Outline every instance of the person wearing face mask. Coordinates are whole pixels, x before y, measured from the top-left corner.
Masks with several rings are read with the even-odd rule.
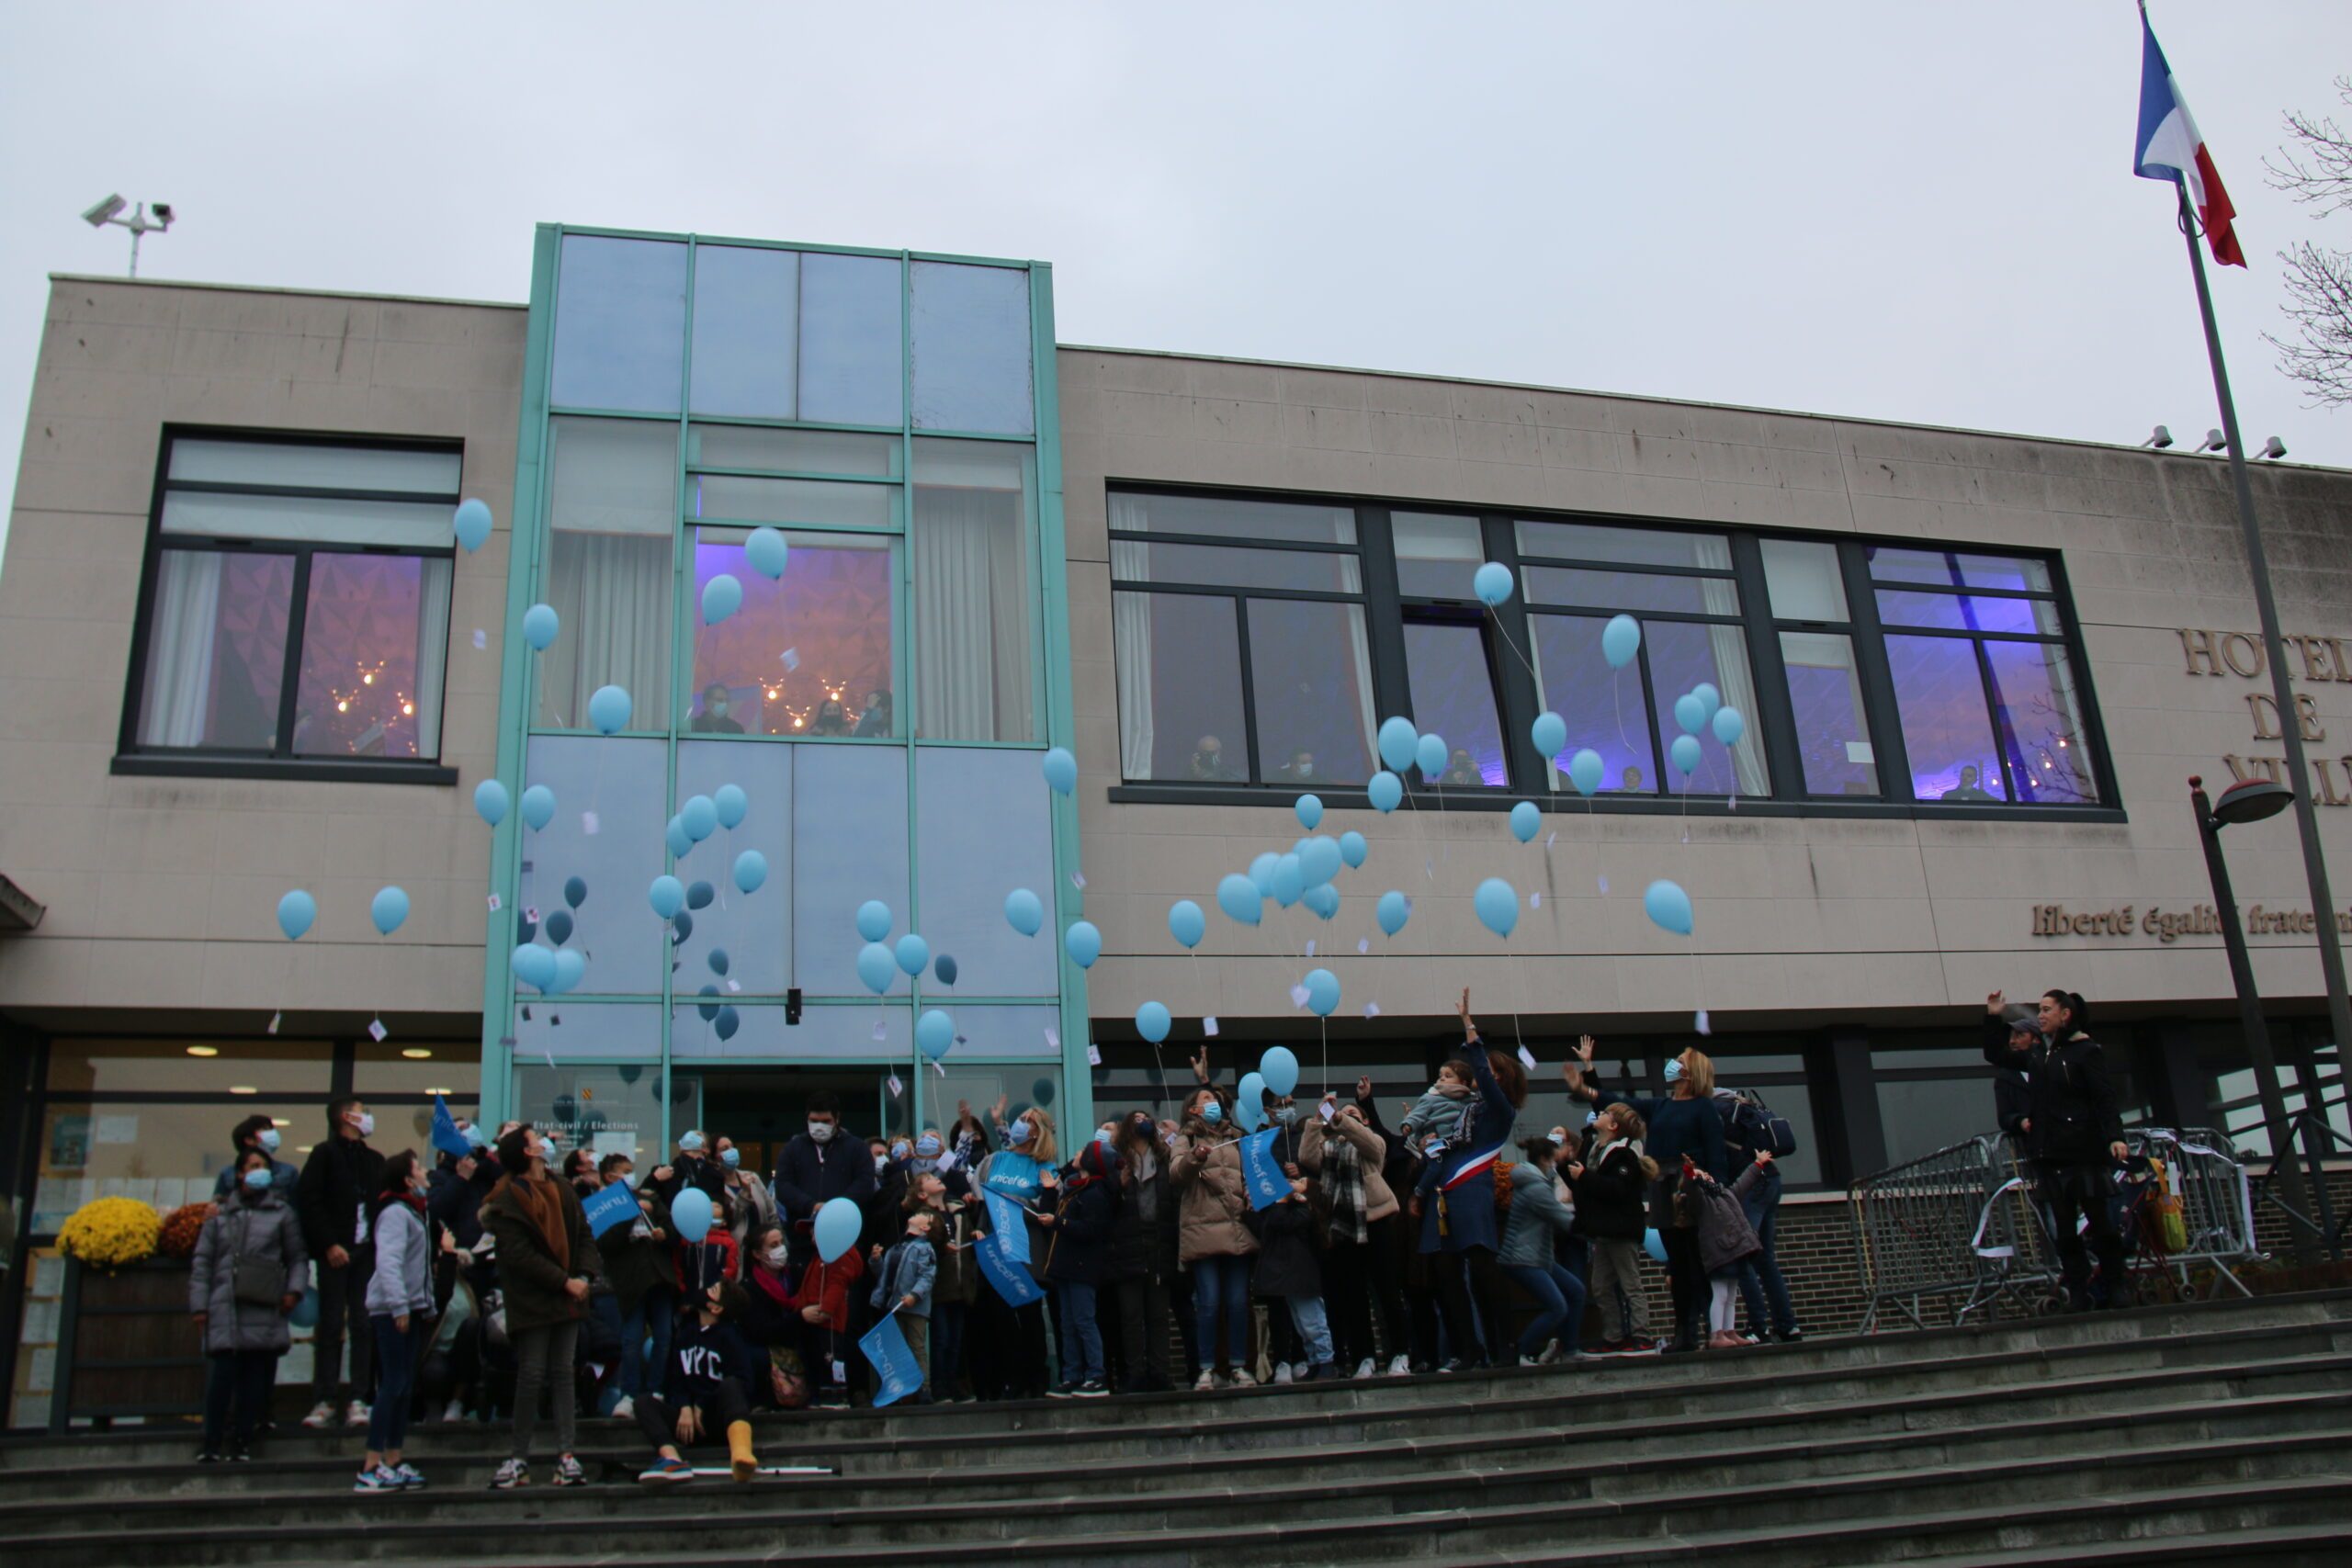
[[[314,1429],[332,1426],[340,1409],[347,1427],[359,1427],[368,1425],[373,1367],[373,1339],[367,1327],[366,1292],[374,1252],[367,1229],[366,1202],[379,1190],[385,1157],[365,1141],[374,1131],[374,1120],[357,1097],[340,1096],[327,1104],[327,1134],[313,1147],[297,1181],[295,1204],[308,1252],[319,1261],[319,1315],[314,1337],[313,1408],[302,1424]],[[349,1341],[348,1384],[339,1384],[345,1339]]]
[[[418,1362],[432,1336],[434,1308],[424,1171],[414,1151],[403,1151],[386,1161],[381,1190],[370,1201],[371,1228],[375,1239],[376,1261],[366,1300],[381,1379],[369,1422],[367,1451],[353,1490],[363,1494],[422,1488],[425,1479],[401,1458]]]
[[[306,1288],[310,1265],[300,1224],[275,1181],[267,1154],[258,1146],[246,1149],[238,1161],[232,1194],[204,1224],[198,1237],[189,1282],[190,1309],[214,1376],[208,1380],[199,1463],[252,1460],[255,1429],[266,1411],[278,1359],[291,1346],[289,1317]]]
[[[715,682],[707,685],[702,693],[702,711],[691,720],[690,732],[701,734],[743,734],[743,723],[730,716],[731,697],[726,683]]]
[[[912,1142],[902,1134],[888,1140],[874,1139],[867,1143],[875,1174],[875,1190],[863,1205],[864,1223],[860,1242],[867,1250],[869,1265],[878,1263],[881,1251],[895,1244],[902,1236]]]
[[[818,1090],[809,1097],[804,1133],[789,1139],[779,1155],[774,1179],[774,1195],[781,1213],[796,1268],[816,1258],[813,1225],[815,1213],[832,1198],[848,1197],[865,1213],[876,1188],[876,1173],[870,1150],[864,1142],[843,1135],[839,1100],[831,1091]]]
[[[740,1247],[747,1250],[764,1230],[781,1225],[783,1220],[773,1195],[755,1171],[743,1169],[741,1151],[732,1139],[721,1134],[714,1144],[725,1191],[737,1206],[734,1231]]]
[[[1117,1213],[1117,1159],[1108,1142],[1099,1135],[1082,1147],[1068,1179],[1059,1183],[1055,1206],[1039,1218],[1047,1232],[1042,1266],[1062,1323],[1063,1382],[1048,1393],[1054,1397],[1102,1397],[1108,1393],[1102,1337],[1097,1314],[1097,1294]]]
[[[1048,1385],[1047,1329],[1045,1301],[1035,1302],[1015,1310],[992,1287],[978,1293],[966,1347],[977,1391],[982,1399],[1045,1397]],[[1020,1207],[1029,1245],[1030,1272],[1038,1277],[1046,1252],[1046,1232],[1034,1216],[1035,1211],[1056,1202],[1057,1148],[1053,1117],[1042,1108],[1031,1107],[997,1129],[1001,1147],[987,1155],[973,1176],[977,1186]],[[982,1232],[994,1230],[992,1214],[985,1209],[980,1216]],[[993,1114],[1001,1119],[1007,1100],[1000,1097]]]
[[[1204,1085],[1191,1095],[1170,1156],[1170,1177],[1180,1201],[1180,1260],[1192,1274],[1198,1353],[1203,1366],[1194,1388],[1204,1392],[1217,1385],[1219,1365],[1227,1368],[1226,1382],[1238,1388],[1255,1384],[1249,1370],[1249,1286],[1251,1260],[1260,1246],[1247,1221],[1250,1205],[1238,1140],[1219,1091]],[[1223,1361],[1218,1357],[1220,1327],[1225,1332]]]
[[[652,1187],[666,1203],[674,1203],[678,1193],[690,1186],[702,1191],[717,1204],[726,1189],[725,1167],[708,1157],[705,1134],[698,1130],[689,1130],[677,1139],[678,1159],[673,1166],[659,1167],[652,1172]]]
[[[1234,775],[1225,762],[1221,740],[1216,735],[1204,735],[1199,739],[1188,762],[1189,777],[1194,781],[1214,782],[1230,782]]]
[[[1169,1277],[1172,1272],[1172,1224],[1173,1200],[1168,1190],[1165,1153],[1150,1113],[1137,1109],[1114,1123],[1113,1146],[1116,1156],[1117,1208],[1104,1274],[1105,1284],[1114,1292],[1120,1393],[1159,1392],[1173,1388],[1170,1358]]]
[[[1481,1349],[1478,1330],[1484,1328],[1484,1360],[1494,1367],[1510,1364],[1508,1303],[1498,1258],[1496,1164],[1510,1145],[1516,1118],[1526,1099],[1525,1077],[1514,1055],[1487,1046],[1468,1011],[1469,993],[1464,990],[1458,1010],[1464,1039],[1455,1052],[1455,1065],[1468,1068],[1475,1092],[1454,1138],[1448,1143],[1423,1180],[1430,1195],[1414,1197],[1411,1208],[1419,1220],[1419,1250],[1431,1263],[1452,1355],[1443,1371],[1460,1371],[1478,1363]]]
[[[233,1195],[241,1180],[240,1168],[245,1151],[258,1147],[267,1156],[274,1180],[290,1204],[294,1197],[300,1174],[297,1168],[277,1158],[283,1137],[270,1116],[258,1114],[243,1118],[232,1130],[232,1154],[217,1175],[211,1201],[219,1204]]]
[[[491,1485],[508,1490],[529,1484],[528,1456],[543,1391],[552,1386],[559,1457],[554,1483],[560,1487],[586,1484],[585,1473],[574,1454],[577,1408],[570,1380],[581,1323],[587,1314],[593,1280],[605,1268],[575,1193],[547,1168],[554,1145],[526,1122],[501,1138],[498,1152],[504,1174],[483,1205],[482,1219],[495,1244],[509,1338],[517,1367],[511,1456],[498,1468]]]
[[[617,1153],[605,1156],[597,1168],[606,1183],[630,1187],[640,1212],[638,1220],[608,1229],[597,1242],[616,1305],[622,1316],[619,1384],[623,1398],[612,1414],[626,1419],[633,1413],[635,1402],[658,1390],[659,1371],[666,1362],[678,1296],[678,1280],[672,1241],[673,1223],[667,1206],[658,1195],[639,1188],[630,1156]],[[650,1358],[644,1345],[650,1334],[653,1343]]]
[[[1308,1121],[1300,1145],[1300,1167],[1317,1180],[1326,1203],[1324,1270],[1339,1366],[1368,1378],[1378,1370],[1373,1336],[1374,1310],[1377,1306],[1385,1343],[1392,1348],[1388,1375],[1402,1375],[1409,1370],[1409,1332],[1399,1277],[1398,1248],[1392,1235],[1401,1205],[1382,1174],[1387,1153],[1385,1140],[1370,1125],[1363,1106],[1327,1095],[1317,1115]]]
[[[639,1478],[647,1484],[681,1483],[693,1480],[694,1471],[679,1450],[722,1434],[729,1450],[730,1473],[738,1483],[748,1483],[758,1472],[749,1413],[756,1363],[735,1328],[749,1306],[741,1285],[718,1282],[697,1296],[695,1314],[681,1327],[673,1352],[667,1363],[662,1394],[639,1402],[633,1413],[641,1431],[656,1450],[656,1460]]]

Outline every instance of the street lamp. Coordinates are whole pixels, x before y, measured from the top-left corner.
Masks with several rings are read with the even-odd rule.
[[[2311,1213],[2302,1169],[2296,1156],[2275,1061],[2219,837],[2223,827],[2259,821],[2277,815],[2293,803],[2293,792],[2283,784],[2259,778],[2243,779],[2223,791],[2217,801],[2209,801],[2200,777],[2192,775],[2188,782],[2241,1017],[2241,1024],[2285,1201],[2298,1216]],[[2315,1260],[2309,1238],[2301,1229],[2290,1227],[2293,1247],[2300,1261]]]

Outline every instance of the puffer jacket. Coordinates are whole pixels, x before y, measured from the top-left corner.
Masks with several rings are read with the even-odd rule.
[[[1250,1213],[1237,1133],[1222,1123],[1216,1127],[1193,1118],[1177,1138],[1170,1157],[1170,1179],[1180,1193],[1179,1249],[1181,1262],[1186,1266],[1204,1257],[1252,1255],[1259,1247],[1245,1217]]]
[[[307,1287],[309,1268],[300,1223],[280,1191],[273,1186],[258,1199],[232,1198],[201,1226],[188,1287],[190,1312],[205,1312],[204,1348],[208,1353],[240,1351],[286,1351],[290,1346],[290,1321],[276,1303],[243,1303],[235,1300],[233,1262],[239,1258],[283,1269],[282,1294],[300,1296]]]
[[[1046,1230],[1045,1253],[1039,1267],[1046,1280],[1095,1285],[1101,1283],[1118,1212],[1116,1158],[1107,1157],[1102,1145],[1089,1141],[1082,1148],[1075,1167],[1080,1175],[1059,1184],[1054,1224]]]
[[[370,1315],[432,1315],[433,1292],[429,1227],[420,1205],[395,1199],[379,1207],[372,1227],[377,1258],[365,1292],[365,1304]]]
[[[2079,1030],[2064,1040],[2046,1040],[2021,1053],[2008,1050],[2006,1026],[1996,1018],[1987,1018],[1984,1055],[1990,1066],[2023,1072],[2026,1081],[2027,1152],[2032,1158],[2051,1164],[2102,1165],[2109,1159],[2109,1146],[2122,1137],[2119,1103],[2100,1043]]]
[[[1645,1202],[1649,1183],[1642,1173],[1643,1143],[1639,1140],[1619,1139],[1597,1146],[1584,1165],[1582,1176],[1574,1181],[1577,1233],[1601,1240],[1642,1241],[1647,1227]]]
[[[1555,1236],[1567,1235],[1575,1225],[1572,1214],[1558,1200],[1550,1173],[1540,1170],[1532,1160],[1515,1163],[1510,1171],[1511,1202],[1498,1260],[1503,1265],[1544,1269],[1553,1263]]]
[[[589,1310],[586,1299],[574,1301],[565,1288],[568,1279],[594,1279],[605,1268],[577,1198],[569,1184],[549,1177],[560,1208],[569,1255],[568,1265],[559,1265],[515,1190],[514,1182],[526,1178],[511,1178],[493,1191],[480,1211],[486,1230],[495,1240],[497,1269],[504,1303],[506,1331],[511,1339],[529,1331],[586,1317]]]
[[[1387,1154],[1387,1143],[1368,1123],[1340,1114],[1327,1127],[1318,1115],[1309,1122],[1301,1140],[1299,1165],[1308,1176],[1319,1176],[1325,1168],[1329,1142],[1343,1138],[1361,1154],[1366,1223],[1376,1222],[1399,1213],[1400,1204],[1382,1172]]]
[[[1292,1197],[1249,1213],[1249,1224],[1261,1241],[1261,1249],[1251,1272],[1250,1293],[1263,1297],[1319,1297],[1322,1292],[1321,1270],[1315,1242],[1316,1222],[1314,1206],[1303,1197]]]
[[[1154,1148],[1148,1171],[1139,1176],[1131,1168],[1131,1159],[1122,1157],[1115,1219],[1104,1279],[1114,1282],[1160,1277],[1165,1271],[1163,1212],[1176,1201],[1169,1189],[1165,1155]]]
[[[1711,1275],[1760,1251],[1760,1244],[1747,1218],[1741,1198],[1762,1179],[1763,1167],[1751,1162],[1729,1187],[1702,1178],[1696,1185],[1699,1213],[1697,1228],[1701,1263]]]

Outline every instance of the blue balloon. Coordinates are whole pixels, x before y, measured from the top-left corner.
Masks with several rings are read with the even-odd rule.
[[[495,827],[504,818],[510,807],[510,796],[504,785],[495,778],[482,780],[474,793],[474,807],[486,824]]]
[[[277,907],[277,919],[282,931],[288,941],[298,941],[313,926],[317,912],[316,901],[308,891],[294,889],[282,896]]]
[[[1248,875],[1261,897],[1269,897],[1272,896],[1273,879],[1281,857],[1276,852],[1265,852],[1253,858]]]
[[[574,950],[563,949],[554,953],[555,969],[551,994],[565,994],[574,989],[584,976],[585,960],[582,953]]]
[[[936,955],[933,961],[933,972],[943,986],[954,987],[959,974],[959,965],[952,954],[943,953]]]
[[[1300,1069],[1296,1057],[1288,1048],[1277,1045],[1269,1048],[1262,1054],[1259,1073],[1266,1089],[1278,1096],[1289,1096],[1295,1091]],[[1328,971],[1318,969],[1308,976],[1306,979],[1311,993],[1317,975],[1328,975]],[[1336,997],[1337,981],[1333,978],[1332,988]]]
[[[1685,776],[1693,773],[1701,761],[1701,747],[1697,739],[1690,735],[1682,735],[1675,738],[1669,749],[1669,759],[1673,766]]]
[[[896,944],[894,956],[897,966],[910,977],[918,976],[929,965],[930,951],[927,940],[918,934],[910,932],[901,937]]]
[[[723,573],[713,577],[704,589],[702,599],[703,616],[707,626],[718,626],[732,615],[742,604],[743,592],[740,581],[731,575]]]
[[[710,882],[697,879],[686,887],[684,903],[689,910],[703,909],[714,902],[717,892]]]
[[[576,874],[567,878],[563,887],[563,896],[568,906],[576,910],[585,900],[588,895],[588,888],[584,879]]]
[[[708,1195],[697,1188],[685,1185],[669,1203],[674,1233],[680,1239],[690,1244],[698,1242],[709,1233],[713,1221],[713,1205]]]
[[[686,892],[677,877],[666,874],[652,879],[648,891],[649,904],[660,919],[666,920],[677,912],[684,901]]]
[[[1498,606],[1510,598],[1513,589],[1512,573],[1509,568],[1498,562],[1489,561],[1481,565],[1474,575],[1473,587],[1476,597],[1489,606]]]
[[[1343,863],[1350,869],[1362,868],[1368,856],[1368,842],[1361,832],[1350,830],[1340,835],[1339,844]]]
[[[1659,1233],[1655,1227],[1645,1229],[1644,1243],[1645,1252],[1656,1262],[1661,1265],[1668,1264],[1668,1256]]]
[[[1391,771],[1400,773],[1414,761],[1419,734],[1411,721],[1401,716],[1393,716],[1384,721],[1377,733],[1377,750],[1382,760]]]
[[[1367,784],[1367,792],[1371,804],[1383,814],[1394,811],[1403,799],[1403,783],[1396,773],[1384,770],[1374,775]]]
[[[1630,615],[1620,614],[1612,617],[1604,627],[1601,639],[1602,650],[1606,660],[1612,669],[1622,669],[1633,660],[1640,646],[1641,633],[1639,623]]]
[[[703,1021],[710,1022],[716,1020],[722,1003],[719,999],[722,994],[718,986],[713,983],[707,983],[698,987],[697,996],[707,999],[696,1003],[696,1012]]]
[[[1521,843],[1530,842],[1541,829],[1541,816],[1539,808],[1532,802],[1522,801],[1514,806],[1510,814],[1510,826],[1515,839]]]
[[[1262,1075],[1253,1070],[1240,1078],[1237,1091],[1237,1116],[1245,1131],[1255,1131],[1265,1120],[1263,1101],[1265,1088]]]
[[[718,826],[731,830],[745,819],[748,810],[748,798],[745,791],[736,784],[727,784],[713,792],[712,799]]]
[[[289,1324],[294,1327],[311,1328],[317,1325],[320,1309],[320,1299],[316,1287],[307,1287],[288,1317]]]
[[[1393,937],[1404,927],[1409,918],[1410,905],[1406,896],[1399,890],[1391,890],[1383,894],[1377,902],[1375,911],[1377,920],[1385,934]]]
[[[707,965],[714,974],[723,977],[728,974],[731,962],[729,955],[725,949],[714,947],[707,957]]]
[[[1480,921],[1499,937],[1508,938],[1515,928],[1519,913],[1519,901],[1513,886],[1500,878],[1487,878],[1480,884],[1474,897],[1474,908]]]
[[[1340,998],[1340,986],[1335,976],[1329,969],[1317,968],[1306,975],[1304,982],[1307,991],[1307,1008],[1318,1017],[1327,1017],[1337,1009]]]
[[[897,974],[897,964],[890,948],[878,942],[867,943],[860,952],[856,961],[856,972],[861,982],[877,996],[887,992]]]
[[[1170,1032],[1172,1021],[1170,1010],[1159,1001],[1147,1001],[1139,1007],[1135,1016],[1137,1031],[1147,1042],[1156,1044],[1164,1041]]]
[[[1072,924],[1065,933],[1064,945],[1069,958],[1082,969],[1090,969],[1099,956],[1102,949],[1101,934],[1094,925],[1084,919]]]
[[[1297,850],[1304,881],[1309,886],[1331,882],[1343,865],[1343,856],[1338,840],[1327,835],[1317,835],[1303,841]]]
[[[814,1223],[814,1236],[821,1260],[830,1264],[856,1246],[863,1227],[863,1213],[856,1201],[845,1197],[837,1197],[829,1201],[818,1210]]]
[[[1177,900],[1170,908],[1168,919],[1171,936],[1187,949],[1194,948],[1205,934],[1205,916],[1199,905],[1190,900]]]
[[[1601,784],[1605,770],[1602,759],[1596,750],[1587,748],[1578,750],[1571,759],[1568,770],[1570,782],[1579,794],[1589,796],[1597,792]]]
[[[1712,722],[1713,731],[1719,742],[1727,747],[1736,746],[1746,732],[1744,718],[1739,710],[1726,706],[1719,709],[1713,716]]]
[[[556,805],[555,795],[550,788],[543,784],[535,784],[524,790],[520,803],[522,815],[527,826],[536,831],[544,829],[552,818]]]
[[[1723,701],[1720,692],[1712,682],[1701,682],[1691,689],[1691,694],[1699,698],[1704,708],[1707,721],[1711,722],[1713,716],[1723,706]]]
[[[1263,896],[1250,877],[1238,874],[1228,874],[1220,880],[1216,895],[1216,901],[1222,912],[1236,922],[1254,926],[1261,922]]]
[[[1421,735],[1418,739],[1415,760],[1425,783],[1434,783],[1444,771],[1449,750],[1442,736],[1432,732]]]
[[[1675,700],[1673,706],[1673,715],[1679,727],[1688,735],[1695,736],[1706,724],[1708,716],[1704,702],[1693,693],[1687,693]]]
[[[1531,737],[1539,753],[1547,759],[1555,756],[1565,748],[1567,737],[1566,725],[1559,714],[1548,710],[1540,714],[1531,726]]]
[[[549,948],[534,943],[524,943],[514,950],[511,960],[511,967],[515,977],[537,990],[544,992],[550,990],[556,969],[555,954]]]
[[[690,839],[697,843],[710,837],[718,829],[718,816],[715,804],[709,796],[698,794],[690,797],[680,808],[678,816]]]
[[[740,1014],[732,1005],[720,1007],[713,1022],[714,1032],[721,1042],[731,1039],[740,1028]]]
[[[610,735],[627,728],[632,712],[632,704],[628,692],[616,684],[608,684],[599,688],[592,694],[589,705],[589,715],[592,723],[601,734]]]
[[[789,545],[784,535],[775,528],[763,526],[753,530],[746,538],[743,551],[746,563],[763,576],[773,581],[780,579],[786,571],[789,557]]]
[[[1319,797],[1310,793],[1300,795],[1295,804],[1295,812],[1302,826],[1311,830],[1317,826],[1323,815],[1324,807]]]
[[[769,867],[762,852],[747,849],[737,855],[732,871],[733,879],[740,891],[747,895],[755,892],[766,880]]]
[[[557,909],[548,914],[543,923],[543,928],[553,942],[560,948],[568,941],[570,935],[573,933],[574,922],[571,913],[565,909]]]
[[[469,498],[460,502],[453,515],[453,531],[458,544],[469,553],[478,550],[492,532],[493,520],[489,505],[478,499]]]
[[[918,1021],[915,1032],[916,1043],[926,1057],[935,1063],[946,1055],[955,1043],[955,1024],[951,1014],[943,1010],[934,1009],[924,1011]]]
[[[522,624],[523,633],[527,644],[535,650],[544,651],[558,637],[560,627],[559,617],[551,606],[545,604],[537,604],[526,612]]]
[[[1650,919],[1662,929],[1676,934],[1689,936],[1692,931],[1694,923],[1692,905],[1687,893],[1677,884],[1669,880],[1660,879],[1651,883],[1645,892],[1645,909]]]
[[[1057,793],[1068,796],[1073,792],[1078,779],[1077,762],[1072,753],[1065,748],[1054,747],[1046,753],[1042,761],[1042,773],[1046,783]]]
[[[1024,937],[1034,936],[1041,928],[1044,917],[1043,905],[1037,895],[1026,888],[1016,888],[1008,893],[1004,900],[1003,910],[1009,924]]]
[[[1297,903],[1305,889],[1304,872],[1296,854],[1285,854],[1279,857],[1272,879],[1272,897],[1280,907],[1286,908]]]
[[[682,910],[670,919],[673,944],[681,943],[691,938],[695,924],[691,913]]]
[[[888,906],[878,899],[870,899],[861,904],[855,913],[854,921],[856,931],[866,942],[878,942],[888,936],[893,923],[893,917]]]
[[[690,853],[694,846],[694,841],[686,830],[681,818],[674,815],[666,825],[664,835],[665,844],[673,859],[683,860]]]
[[[1328,921],[1335,917],[1340,906],[1340,897],[1335,886],[1327,882],[1306,889],[1302,894],[1301,902],[1319,918]]]

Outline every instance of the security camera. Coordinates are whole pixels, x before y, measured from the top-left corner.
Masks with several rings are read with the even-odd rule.
[[[83,220],[95,228],[102,227],[119,214],[130,204],[120,194],[113,194],[82,214]]]
[[[2174,439],[2167,426],[2160,423],[2154,426],[2151,437],[2141,445],[2158,449],[2168,448],[2173,443]]]
[[[2287,454],[2287,449],[2280,438],[2274,435],[2268,438],[2258,457],[2274,460],[2283,458]]]
[[[174,209],[170,203],[156,202],[152,204],[151,209],[153,215],[167,229],[174,218]]]

